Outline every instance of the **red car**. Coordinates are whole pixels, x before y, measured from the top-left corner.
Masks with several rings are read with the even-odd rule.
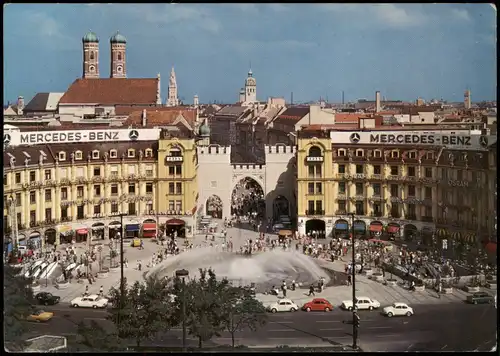
[[[311,301],[306,303],[303,305],[302,310],[304,310],[308,312],[313,311],[323,311],[328,312],[332,310],[333,310],[333,306],[330,302],[323,298],[316,298]]]

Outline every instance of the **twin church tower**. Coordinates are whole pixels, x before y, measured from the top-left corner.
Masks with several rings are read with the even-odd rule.
[[[99,65],[99,40],[97,36],[94,32],[89,32],[82,38],[83,48],[83,78],[100,78]],[[111,54],[111,59],[110,78],[126,78],[126,38],[118,32],[110,38]]]

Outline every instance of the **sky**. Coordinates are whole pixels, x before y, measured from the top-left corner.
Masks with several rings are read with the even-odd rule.
[[[496,9],[490,4],[164,4],[9,4],[4,7],[4,103],[13,102],[23,95],[26,103],[38,92],[64,92],[74,80],[82,75],[82,36],[92,29],[100,38],[100,76],[109,77],[109,39],[118,29],[127,39],[127,74],[129,78],[154,78],[160,72],[162,77],[162,99],[166,99],[168,78],[171,68],[175,68],[180,99],[191,104],[196,93],[202,103],[214,102],[235,103],[250,67],[257,81],[257,98],[262,101],[270,97],[284,97],[288,102],[293,91],[294,102],[305,102],[327,98],[329,102],[340,102],[344,90],[346,102],[362,98],[373,100],[377,89],[386,99],[414,100],[418,97],[462,101],[464,90],[469,87],[473,101],[496,100]]]

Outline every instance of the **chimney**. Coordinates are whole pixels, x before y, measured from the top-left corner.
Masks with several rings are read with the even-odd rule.
[[[24,110],[25,105],[24,101],[24,97],[23,96],[19,96],[17,102],[17,113],[18,115],[22,115]]]
[[[142,121],[142,126],[145,127],[147,126],[147,113],[146,109],[143,109],[141,117]]]
[[[380,95],[380,91],[376,91],[376,112],[380,112],[381,110],[381,104]]]

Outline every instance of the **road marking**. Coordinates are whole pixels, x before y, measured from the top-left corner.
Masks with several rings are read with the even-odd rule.
[[[272,330],[268,330],[268,332],[294,332],[298,330],[293,329],[274,329]]]
[[[294,337],[271,337],[266,339],[273,340],[280,340],[293,339],[297,339]]]
[[[103,318],[98,318],[91,317],[87,318],[82,318],[85,320],[101,320],[106,321],[109,319]]]
[[[314,322],[319,323],[339,323],[342,321],[338,320],[317,320]]]
[[[394,327],[390,326],[375,326],[371,327],[367,327],[367,329],[391,329]]]
[[[295,322],[289,321],[271,321],[267,323],[271,324],[292,324]]]
[[[341,331],[345,329],[342,328],[330,328],[326,329],[318,329],[321,331]]]
[[[375,337],[380,338],[386,338],[397,337],[400,335],[398,334],[386,334],[382,335],[375,335]]]

